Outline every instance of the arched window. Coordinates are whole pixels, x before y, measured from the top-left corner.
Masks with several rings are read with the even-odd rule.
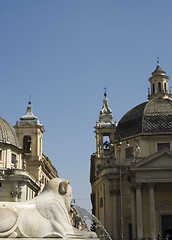
[[[103,149],[107,150],[108,148],[109,150],[110,142],[110,137],[108,135],[104,135],[103,138]]]
[[[153,93],[155,93],[155,84],[153,82]]]
[[[30,153],[31,151],[31,137],[29,136],[24,136],[23,141],[23,149],[25,153]]]
[[[162,83],[158,82],[158,92],[161,92],[161,84]]]

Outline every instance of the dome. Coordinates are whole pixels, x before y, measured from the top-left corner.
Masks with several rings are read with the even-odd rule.
[[[0,142],[5,143],[7,143],[13,145],[17,147],[19,147],[19,144],[17,136],[12,126],[5,120],[1,117],[0,118]]]
[[[127,138],[134,135],[142,133],[162,133],[172,132],[172,101],[169,99],[158,98],[154,98],[148,102],[145,102],[139,105],[138,105],[126,113],[119,122],[116,131],[116,138],[120,137],[123,138]]]

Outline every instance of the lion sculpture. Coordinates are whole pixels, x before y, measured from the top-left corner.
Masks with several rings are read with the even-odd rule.
[[[0,238],[50,238],[48,237],[55,238],[97,238],[97,235],[93,232],[85,231],[81,231],[73,227],[70,220],[68,213],[70,211],[72,198],[72,190],[69,181],[62,179],[58,178],[54,178],[48,182],[41,194],[31,200],[24,202],[0,202]]]

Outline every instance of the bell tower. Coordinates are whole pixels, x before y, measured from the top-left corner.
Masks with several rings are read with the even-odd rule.
[[[40,167],[41,163],[40,162],[42,158],[42,141],[44,130],[45,132],[44,127],[39,121],[37,117],[33,115],[31,103],[29,100],[29,105],[27,106],[27,110],[25,115],[19,118],[21,119],[17,121],[15,126],[14,127],[19,140],[20,147],[22,148],[25,156],[26,164],[27,168],[32,175],[33,175],[35,179],[39,181],[41,176],[40,177],[39,171],[40,173]]]
[[[114,139],[114,130],[116,126],[113,122],[113,118],[112,111],[109,106],[108,103],[107,95],[106,90],[104,94],[103,106],[100,112],[99,119],[98,123],[97,121],[96,124],[95,128],[96,140],[96,151],[97,157],[103,157],[105,153],[107,154],[111,149],[111,145]]]
[[[111,176],[115,173],[116,175],[116,161],[114,145],[114,141],[115,141],[114,137],[116,129],[116,123],[113,122],[113,118],[112,111],[109,106],[106,92],[105,90],[102,109],[100,110],[99,121],[97,121],[95,126],[96,148],[96,152],[91,155],[90,180],[92,188],[91,198],[92,204],[92,212],[102,223],[106,228],[108,232],[112,235],[113,234],[109,226],[108,222],[111,221],[110,215],[112,210],[109,204],[112,200],[110,190]],[[105,209],[107,210],[105,214]],[[116,182],[113,183],[116,185]]]
[[[103,106],[100,112],[99,119],[100,120],[96,122],[95,130],[96,144],[96,151],[91,157],[91,166],[90,181],[93,182],[97,179],[101,177],[102,174],[106,174],[104,173],[115,167],[115,153],[113,145],[114,141],[114,136],[116,129],[116,123],[113,123],[113,118],[112,111],[109,107],[106,90],[104,94]]]

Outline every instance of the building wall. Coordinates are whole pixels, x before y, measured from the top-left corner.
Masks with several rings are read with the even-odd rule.
[[[15,124],[15,131],[14,135],[16,134],[19,141],[19,146],[14,146],[7,142],[0,142],[0,201],[23,201],[30,200],[42,191],[46,183],[51,179],[58,176],[57,172],[53,167],[50,161],[45,158],[42,153],[42,141],[44,129],[43,125],[39,121],[32,113],[32,109],[31,105],[28,105],[26,114]],[[29,136],[29,141],[26,141],[27,145],[27,149],[25,149],[23,144],[23,140],[25,136]],[[6,134],[11,137],[11,132],[7,132]]]
[[[96,124],[95,128],[96,140],[96,151],[91,158],[91,164],[90,179],[92,187],[92,193],[95,194],[95,201],[93,201],[93,209],[96,216],[101,222],[110,235],[113,240],[123,239],[128,240],[135,239],[139,240],[149,238],[153,240],[157,239],[159,234],[160,240],[164,240],[168,218],[172,217],[172,153],[172,132],[149,133],[140,133],[120,140],[121,144],[114,138],[116,129],[113,125],[100,123]],[[110,136],[107,150],[104,146],[103,136]],[[133,154],[129,157],[126,156],[126,149],[133,148]],[[168,147],[158,151],[158,144],[168,144]],[[122,215],[121,212],[121,203],[122,205]],[[170,231],[172,232],[172,226]]]
[[[11,201],[12,199],[11,193],[13,185],[12,182],[2,181],[4,182],[0,182],[0,201]]]

